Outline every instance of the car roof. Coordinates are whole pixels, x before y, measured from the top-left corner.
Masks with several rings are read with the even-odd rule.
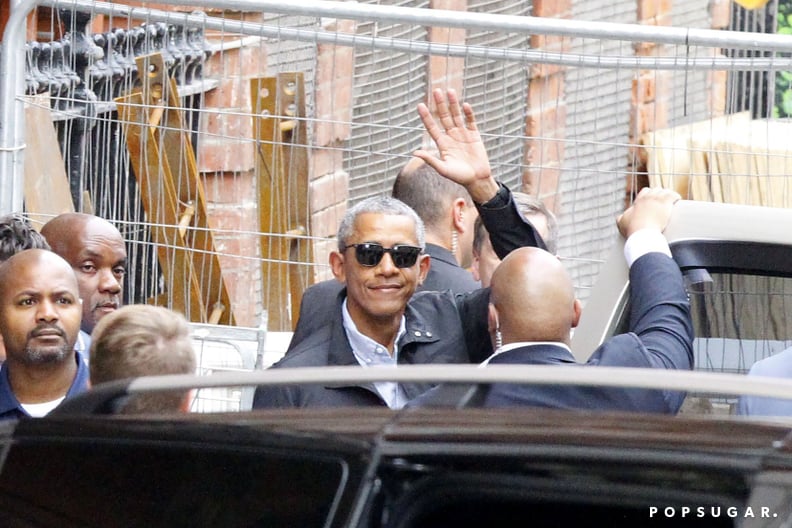
[[[518,502],[523,515],[527,509],[548,518],[560,518],[550,504],[590,508],[602,503],[595,489],[609,497],[611,508],[597,514],[600,520],[635,507],[645,517],[648,505],[748,504],[749,499],[767,506],[767,495],[792,467],[789,427],[780,424],[712,419],[695,416],[646,415],[612,412],[598,413],[537,408],[471,409],[410,408],[399,410],[372,408],[272,409],[233,413],[188,413],[165,416],[56,415],[7,424],[4,429],[10,450],[0,481],[0,499],[8,515],[56,515],[42,526],[102,526],[125,519],[167,526],[165,507],[182,519],[197,518],[217,500],[247,520],[265,502],[284,517],[311,514],[306,501],[320,494],[328,508],[326,526],[381,526],[363,522],[366,496],[398,491],[400,501],[389,510],[404,518],[434,508],[422,501],[436,501],[445,511],[467,501],[489,506]],[[307,474],[323,481],[312,491],[304,489]],[[90,497],[97,502],[88,508],[82,502]],[[51,473],[47,480],[38,475],[47,468]],[[46,512],[33,509],[44,503]],[[240,488],[236,495],[225,487]],[[62,489],[71,478],[77,482]]]
[[[122,438],[131,441],[146,439],[199,442],[203,446],[281,445],[298,450],[302,441],[314,451],[368,451],[374,444],[382,454],[448,454],[450,445],[483,445],[508,453],[510,448],[545,448],[615,447],[666,451],[723,453],[763,456],[774,454],[788,456],[792,468],[792,435],[789,423],[748,419],[729,420],[693,415],[675,416],[608,411],[598,412],[541,408],[433,408],[419,407],[394,410],[383,407],[351,408],[268,409],[231,413],[177,413],[165,415],[100,415],[82,416],[55,414],[42,419],[17,421],[12,434],[16,437]]]

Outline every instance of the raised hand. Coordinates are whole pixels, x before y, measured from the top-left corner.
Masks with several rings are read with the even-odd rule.
[[[682,198],[677,192],[667,189],[645,187],[640,191],[632,205],[622,214],[617,218],[617,226],[622,235],[627,238],[633,233],[641,229],[651,228],[662,232],[668,223],[674,204]]]
[[[482,203],[494,197],[498,189],[497,183],[492,176],[487,154],[479,133],[472,108],[468,103],[460,104],[455,91],[451,88],[445,93],[440,89],[434,89],[433,94],[437,110],[438,124],[424,103],[419,104],[417,109],[425,128],[436,144],[439,158],[424,150],[415,150],[414,155],[422,159],[440,174],[466,187],[474,201]]]

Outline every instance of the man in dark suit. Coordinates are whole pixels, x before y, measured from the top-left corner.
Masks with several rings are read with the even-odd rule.
[[[630,270],[629,332],[612,337],[597,349],[585,366],[636,367],[690,370],[693,366],[693,331],[688,300],[680,270],[674,261],[662,232],[669,220],[672,208],[679,195],[669,190],[644,188],[639,194],[634,203],[618,220],[619,230],[626,239],[625,254]],[[577,324],[581,314],[581,303],[575,298],[571,279],[560,261],[548,252],[535,248],[521,248],[513,252],[500,263],[492,277],[488,324],[497,349],[487,364],[578,365],[569,348],[571,331]],[[532,406],[665,413],[677,413],[685,395],[676,391],[544,385],[495,384],[491,386],[472,387],[445,385],[432,390],[415,401],[414,405],[480,405],[488,407]]]
[[[429,272],[429,258],[423,251],[425,244],[423,222],[411,208],[391,197],[367,199],[347,211],[338,231],[338,251],[331,252],[330,263],[335,278],[345,286],[314,331],[303,334],[274,368],[338,365],[387,366],[409,363],[432,363],[479,362],[491,353],[486,317],[489,292],[481,289],[469,294],[455,294],[449,291],[413,293]],[[493,245],[504,256],[512,249],[526,245],[543,247],[543,243],[531,225],[519,213],[508,189],[495,181],[469,105],[460,105],[453,90],[444,95],[439,89],[434,95],[443,132],[433,119],[425,105],[419,105],[419,112],[428,131],[437,144],[440,158],[420,149],[415,154],[440,173],[466,188],[491,234]],[[430,387],[424,384],[377,383],[364,385],[325,386],[316,384],[292,387],[258,387],[254,399],[253,407],[284,407],[385,405],[396,409]]]
[[[413,157],[400,171],[393,184],[392,196],[402,201],[414,209],[425,225],[426,233],[426,252],[431,258],[431,267],[424,283],[419,287],[418,291],[442,291],[448,289],[456,293],[470,292],[480,288],[480,284],[467,269],[472,265],[472,248],[475,224],[478,217],[478,212],[466,189],[457,183],[440,175],[437,171],[418,157]]]

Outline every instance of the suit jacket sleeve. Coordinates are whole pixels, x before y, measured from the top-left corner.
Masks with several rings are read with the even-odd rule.
[[[487,316],[490,293],[490,288],[483,288],[467,294],[457,294],[455,297],[457,309],[461,321],[465,342],[467,346],[470,363],[480,363],[487,359],[493,352],[492,344],[489,333]]]
[[[501,260],[513,250],[522,247],[538,247],[542,249],[547,249],[543,240],[531,223],[524,218],[520,213],[509,189],[501,183],[499,192],[494,198],[483,204],[475,204],[483,223],[489,234],[493,249]]]
[[[629,333],[614,336],[599,347],[588,361],[587,365],[619,366],[689,370],[693,368],[693,341],[694,335],[689,303],[681,272],[673,259],[661,253],[649,253],[639,258],[630,268],[630,296]],[[677,391],[661,391],[665,412],[676,413],[682,405],[685,393]],[[644,399],[652,400],[650,394],[654,391],[633,391],[642,393]]]
[[[321,327],[332,315],[337,305],[337,297],[344,288],[343,284],[334,279],[330,279],[310,286],[304,291],[301,301],[299,316],[287,352],[293,349]]]
[[[608,366],[627,366],[690,370],[693,366],[693,330],[689,304],[680,270],[673,259],[659,253],[649,253],[639,258],[630,269],[630,299],[629,332],[615,336],[598,348],[587,363]]]
[[[659,253],[650,253],[638,259],[630,269],[631,288],[630,293],[631,305],[629,327],[631,331],[637,335],[647,350],[652,366],[673,369],[692,369],[694,360],[693,353],[693,341],[694,335],[689,302],[681,272],[673,259]]]

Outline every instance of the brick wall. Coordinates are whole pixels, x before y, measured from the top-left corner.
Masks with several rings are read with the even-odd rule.
[[[352,47],[321,44],[317,46],[317,64],[315,86],[315,116],[310,164],[310,189],[311,235],[318,237],[333,237],[344,213],[349,192],[349,174],[343,170],[343,146],[350,137],[352,113],[352,82],[354,63],[354,51]],[[314,261],[323,264],[328,262],[330,252],[336,249],[335,241],[318,240],[314,246]],[[355,22],[346,20],[329,20],[324,23],[328,30],[354,34]],[[315,277],[317,281],[332,278],[328,267],[317,267]]]
[[[525,153],[525,164],[527,168],[523,176],[525,192],[539,196],[551,211],[557,212],[560,201],[558,193],[561,168],[564,158],[564,140],[566,133],[566,103],[564,97],[565,71],[562,66],[543,64],[531,65],[527,102],[526,134],[528,138]],[[569,18],[571,13],[571,0],[534,0],[533,9],[534,17]],[[531,35],[531,48],[555,52],[569,51],[566,39],[553,36]]]
[[[646,152],[637,146],[640,142],[640,138],[647,132],[666,127],[668,120],[668,98],[672,95],[669,71],[645,70],[638,73],[633,80],[632,88],[630,130],[630,144],[632,145],[628,161],[628,178],[625,195],[625,207],[631,203],[635,193],[641,188],[648,185],[646,174]],[[649,25],[671,25],[672,5],[671,0],[637,0],[637,19],[640,24]],[[637,43],[634,47],[636,56],[651,56],[662,53],[662,46],[651,43]]]
[[[259,255],[257,198],[254,173],[254,148],[252,138],[250,79],[266,75],[267,62],[258,38],[247,38],[207,31],[205,37],[216,49],[204,68],[204,78],[219,82],[217,87],[206,92],[203,99],[198,149],[198,168],[205,186],[210,227],[214,229],[215,250],[219,253],[223,276],[232,302],[237,324],[244,326],[257,326],[262,306]],[[224,17],[254,22],[262,22],[262,13],[224,13]]]
[[[633,81],[630,141],[631,145],[638,145],[643,134],[666,127],[669,123],[669,99],[674,96],[670,72],[664,71],[647,70],[639,73]],[[647,25],[672,25],[673,5],[672,0],[637,0],[637,12],[639,23]],[[725,71],[708,71],[707,76],[707,99],[709,115],[713,117],[725,114],[726,104],[726,87],[729,74]],[[625,205],[630,203],[635,192],[649,183],[646,174],[646,150],[636,146],[631,149],[628,165],[628,180]],[[711,0],[709,4],[711,28],[716,29],[724,29],[729,27],[730,20],[731,0]],[[639,56],[653,56],[663,53],[662,45],[647,43],[640,43],[635,46],[635,53]]]
[[[713,117],[724,115],[726,111],[726,94],[728,78],[728,72],[724,71],[710,71],[709,74],[708,84],[710,88],[710,107]],[[711,0],[709,4],[711,21],[711,27],[714,29],[728,29],[730,26],[730,20],[732,3],[731,0]]]

